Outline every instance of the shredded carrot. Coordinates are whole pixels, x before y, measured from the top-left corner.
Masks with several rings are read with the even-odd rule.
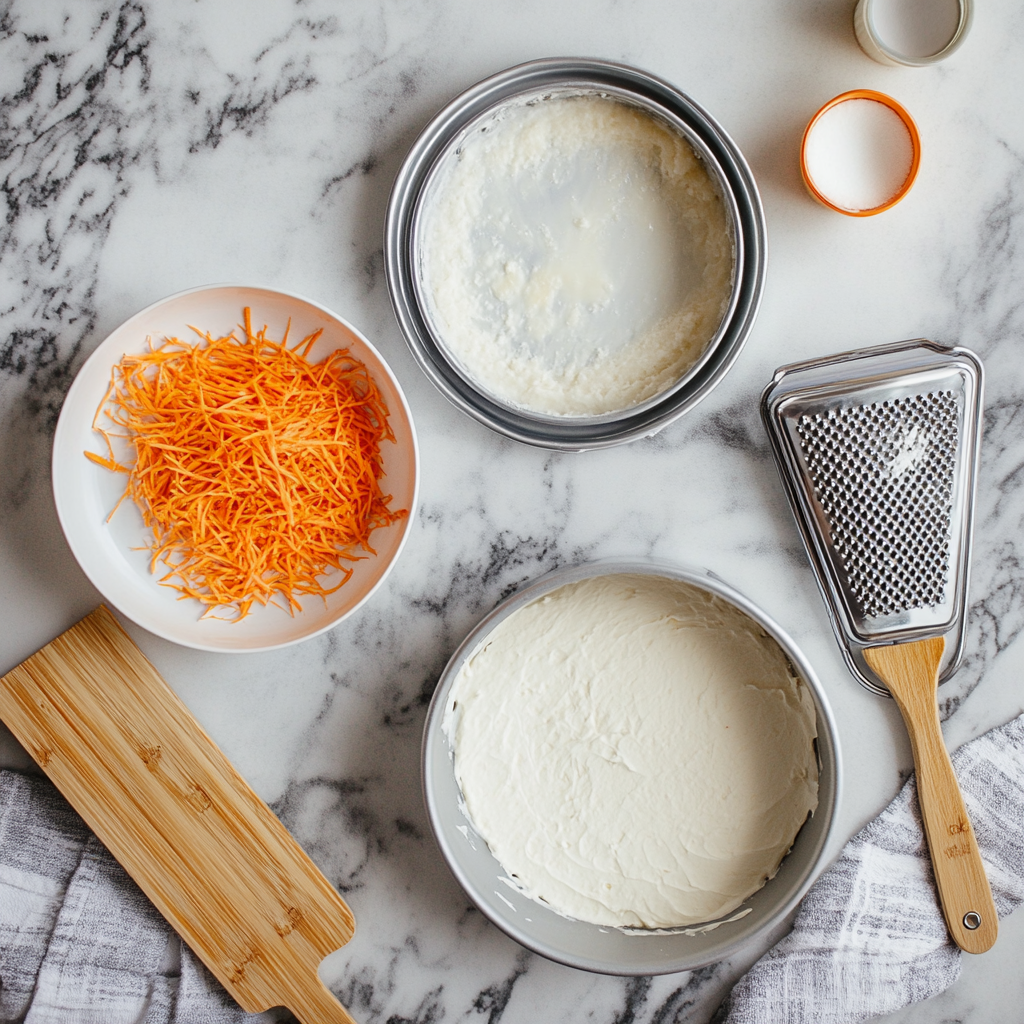
[[[157,573],[160,562],[169,570],[159,581],[206,605],[205,616],[224,608],[235,621],[246,617],[255,601],[265,606],[279,595],[293,615],[303,594],[325,598],[346,583],[353,571],[345,564],[375,554],[369,542],[370,532],[407,516],[407,510],[391,511],[379,483],[383,470],[380,441],[394,441],[385,402],[364,364],[342,348],[315,365],[306,358],[322,331],[311,334],[292,348],[287,347],[289,324],[281,343],[266,338],[266,326],[254,333],[248,306],[244,311],[241,341],[233,333],[219,338],[191,327],[203,340],[195,346],[171,337],[142,355],[125,355],[113,369],[109,387],[92,425],[105,439],[108,455],[84,454],[101,467],[129,474],[125,494],[134,500],[152,533],[150,568]],[[130,468],[116,460],[111,437],[127,438],[136,455]],[[332,569],[341,570],[340,582],[327,588],[317,579]],[[103,417],[115,427],[100,426]]]

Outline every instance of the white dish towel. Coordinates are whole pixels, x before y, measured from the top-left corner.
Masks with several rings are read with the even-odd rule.
[[[949,938],[938,904],[921,823],[913,777],[888,807],[847,843],[836,863],[819,878],[803,901],[791,933],[765,954],[737,984],[714,1020],[731,1024],[763,1024],[774,1021],[790,1024],[855,1024],[938,994],[958,980],[962,954]],[[1000,919],[1011,913],[1024,899],[1024,714],[959,748],[951,757],[986,868]]]
[[[241,1024],[272,1019],[242,1012],[183,943],[47,780],[0,770],[0,1024]],[[792,932],[764,956],[735,987],[715,1019],[730,1024],[854,1024],[940,993],[958,979],[961,954],[949,939],[938,907],[912,779],[885,811],[847,844],[837,862],[815,883],[802,904]],[[987,869],[1001,918],[1024,900],[1024,719],[1023,715],[957,750],[953,760]]]
[[[268,1020],[267,1015],[245,1014],[163,919],[141,891],[46,779],[0,770],[0,1022],[32,1024],[236,1024]]]

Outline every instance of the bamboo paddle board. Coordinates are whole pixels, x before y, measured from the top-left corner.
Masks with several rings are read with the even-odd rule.
[[[305,1024],[353,1024],[352,1018],[317,977],[320,960],[352,938],[355,923],[349,908],[281,823],[241,777],[105,607],[101,607],[0,679],[0,717],[173,927],[245,1010],[253,1013],[283,1004]]]

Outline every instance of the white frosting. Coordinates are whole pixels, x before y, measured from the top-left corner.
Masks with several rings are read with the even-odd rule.
[[[662,577],[620,574],[595,577],[561,588],[515,612],[493,629],[464,665],[451,688],[444,727],[453,745],[455,770],[470,820],[506,871],[528,894],[568,916],[603,925],[667,929],[712,921],[731,912],[775,874],[806,818],[817,807],[816,714],[809,688],[796,678],[780,646],[754,621],[726,601],[692,585]]]
[[[698,360],[721,322],[731,294],[734,253],[721,193],[685,137],[640,110],[600,96],[563,96],[509,107],[470,133],[428,194],[420,249],[429,315],[448,351],[483,388],[506,403],[549,414],[594,415],[623,409],[653,397],[677,381]]]

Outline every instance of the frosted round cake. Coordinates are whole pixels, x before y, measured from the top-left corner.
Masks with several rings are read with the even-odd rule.
[[[731,913],[775,874],[804,822],[817,806],[816,711],[809,688],[795,676],[782,648],[756,622],[728,602],[691,584],[663,577],[613,573],[566,585],[516,611],[497,625],[463,665],[450,691],[444,721],[468,817],[516,886],[562,914],[595,924],[634,928],[671,928],[711,922]]]

